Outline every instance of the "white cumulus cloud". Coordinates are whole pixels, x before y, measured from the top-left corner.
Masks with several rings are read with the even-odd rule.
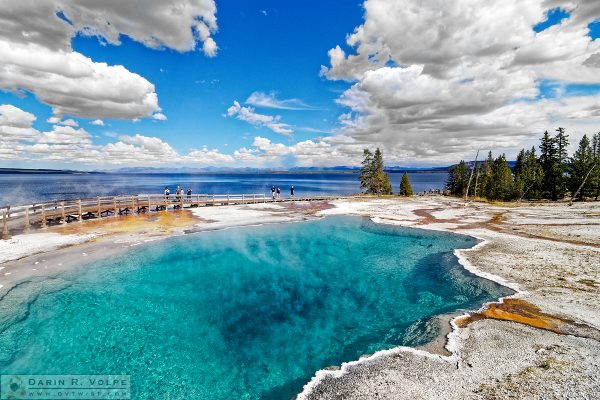
[[[256,91],[249,96],[245,103],[257,107],[290,110],[313,110],[315,109],[301,100],[296,98],[286,99],[278,99],[275,92],[268,93]]]
[[[161,111],[154,85],[141,76],[128,70],[122,66],[96,62],[72,49],[71,40],[76,35],[97,36],[101,41],[116,45],[120,44],[120,35],[125,35],[151,48],[170,48],[179,51],[190,51],[196,48],[197,43],[202,42],[205,53],[210,56],[215,56],[217,48],[211,34],[217,30],[216,15],[216,6],[213,0],[182,1],[184,0],[135,2],[110,0],[95,2],[80,0],[25,0],[16,2],[5,2],[0,9],[0,89],[16,92],[25,91],[33,93],[40,101],[51,106],[55,116],[71,115],[76,117],[130,119],[149,117]]]
[[[163,121],[167,120],[167,116],[162,113],[156,113],[151,117],[156,120]]]
[[[316,166],[325,167],[347,165],[354,165],[361,162],[362,150],[361,145],[355,143],[353,139],[341,136],[336,136],[298,142],[291,145],[273,142],[267,138],[256,136],[250,148],[242,148],[235,151],[233,156],[238,162],[259,166],[271,165],[280,166],[291,166],[287,164],[298,166]]]
[[[256,113],[254,108],[241,106],[238,101],[234,101],[232,106],[228,108],[226,116],[230,117],[234,117],[239,120],[247,122],[255,126],[262,126],[267,128],[278,134],[287,135],[291,135],[293,132],[290,125],[280,122],[281,116],[272,116]]]
[[[58,124],[61,125],[75,127],[79,126],[78,125],[78,123],[72,119],[67,119],[65,120],[59,121]]]
[[[216,149],[203,148],[193,149],[186,154],[180,154],[168,143],[161,138],[145,136],[140,134],[130,135],[106,134],[107,137],[116,138],[116,141],[102,145],[94,143],[92,135],[83,128],[79,128],[68,120],[63,121],[55,117],[48,119],[53,125],[50,131],[41,132],[32,126],[37,116],[12,105],[0,105],[0,161],[15,160],[55,161],[67,164],[82,164],[99,166],[136,165],[146,166],[157,165],[197,164],[202,165],[222,165],[232,163],[236,161],[233,155],[225,154]],[[92,121],[91,124],[102,125],[97,121]]]
[[[194,150],[190,151],[187,155],[183,157],[184,161],[196,164],[210,165],[211,166],[220,165],[229,163],[234,162],[234,157],[228,154],[222,154],[219,150],[215,149],[208,149],[208,147],[204,147],[198,150]]]
[[[15,146],[14,142],[28,140],[36,138],[39,132],[35,129],[32,126],[37,117],[33,114],[25,111],[19,108],[9,104],[0,105],[0,141],[5,146],[3,147]],[[15,152],[11,151],[11,155]],[[8,155],[8,150],[5,151]]]
[[[338,102],[349,110],[339,117],[341,126],[338,132],[365,146],[382,145],[389,161],[404,163],[424,161],[451,162],[464,157],[473,157],[476,149],[481,148],[512,152],[522,145],[538,138],[543,131],[563,124],[573,134],[572,141],[599,122],[599,95],[564,98],[540,99],[539,81],[556,81],[564,83],[600,83],[600,70],[595,61],[600,53],[600,40],[589,38],[588,24],[600,17],[598,2],[586,0],[493,0],[482,2],[471,0],[442,1],[436,0],[365,0],[365,21],[347,37],[348,52],[337,46],[329,51],[330,65],[320,71],[327,79],[348,81],[354,84],[339,97]],[[532,27],[546,19],[546,14],[552,7],[561,7],[570,11],[571,17],[537,34]]]

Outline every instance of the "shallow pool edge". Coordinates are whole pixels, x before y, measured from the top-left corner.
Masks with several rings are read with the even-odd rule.
[[[367,364],[381,358],[403,353],[408,353],[444,362],[458,364],[460,357],[460,329],[456,323],[458,319],[470,315],[469,311],[456,315],[450,319],[451,330],[446,336],[446,343],[444,347],[451,355],[444,355],[436,354],[426,350],[405,346],[397,346],[390,349],[382,350],[367,356],[363,356],[358,359],[342,363],[337,369],[324,369],[318,370],[310,381],[304,385],[303,390],[296,396],[296,400],[308,400],[310,394],[326,377],[337,378],[348,373],[350,368],[363,364]],[[480,241],[475,246],[465,249],[456,249],[452,252],[457,258],[460,265],[466,270],[479,277],[492,281],[516,292],[485,303],[475,312],[480,312],[484,310],[491,304],[497,303],[509,298],[520,298],[528,293],[521,289],[517,283],[510,282],[500,276],[482,271],[470,262],[464,253],[477,250],[491,242],[477,235],[460,233]],[[417,227],[404,225],[395,221],[391,221],[378,217],[369,217],[372,222],[380,224],[399,226],[407,228],[429,230],[440,232],[458,234],[433,227]],[[345,215],[352,215],[351,212]]]

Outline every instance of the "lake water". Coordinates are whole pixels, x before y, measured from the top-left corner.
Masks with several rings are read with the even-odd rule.
[[[239,228],[183,236],[141,245],[122,255],[47,279],[32,279],[14,288],[2,300],[0,311],[0,374],[130,374],[134,399],[291,399],[319,369],[356,359],[361,355],[400,345],[416,346],[432,340],[440,331],[432,316],[467,309],[477,309],[484,302],[509,294],[509,290],[465,271],[457,262],[452,249],[473,247],[477,241],[467,236],[379,225],[357,217],[330,217],[318,221]]]
[[[289,187],[294,184],[297,196],[320,194],[354,194],[360,192],[358,173],[258,173],[219,174],[4,174],[0,174],[0,207],[7,205],[15,205],[64,199],[72,199],[125,194],[162,193],[165,186],[169,186],[173,193],[178,185],[186,189],[191,187],[194,193],[221,194],[261,194],[270,195],[270,189],[272,185],[280,187],[284,196],[289,194]],[[441,172],[409,173],[414,192],[434,189],[442,189],[448,174]],[[394,191],[398,192],[402,173],[389,173]]]

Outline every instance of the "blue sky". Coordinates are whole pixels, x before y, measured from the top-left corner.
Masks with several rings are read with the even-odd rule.
[[[138,165],[260,167],[357,165],[364,147],[382,147],[389,165],[444,165],[470,156],[480,147],[513,156],[521,147],[535,145],[541,132],[564,125],[575,143],[584,133],[591,134],[600,129],[600,15],[589,1],[555,1],[561,7],[547,10],[539,0],[495,0],[477,5],[465,0],[443,3],[415,0],[376,0],[337,2],[259,0],[255,1],[175,0],[171,3],[148,0],[143,10],[128,3],[88,3],[81,1],[38,0],[35,8],[15,1],[0,12],[0,166],[42,167],[95,169]]]
[[[156,85],[160,105],[169,120],[164,122],[143,120],[134,124],[127,122],[111,122],[111,128],[120,133],[142,132],[147,135],[165,138],[177,149],[184,151],[188,147],[207,145],[224,151],[250,144],[243,137],[251,138],[258,134],[275,139],[281,139],[268,129],[250,126],[242,121],[233,120],[222,116],[235,99],[243,103],[254,91],[275,92],[280,99],[299,98],[314,107],[317,111],[276,111],[287,123],[300,127],[305,126],[328,131],[334,126],[341,108],[334,101],[348,84],[328,81],[319,77],[319,66],[328,62],[327,51],[361,22],[362,12],[359,3],[349,7],[338,7],[332,2],[309,1],[291,2],[283,7],[280,1],[220,2],[218,10],[219,32],[213,36],[219,45],[218,57],[208,58],[199,52],[178,53],[172,50],[152,50],[129,40],[124,40],[122,46],[100,46],[95,38],[78,38],[74,43],[74,49],[90,56],[95,60],[116,64],[121,64],[145,77]],[[314,137],[315,133],[298,130],[293,139],[299,140]]]
[[[95,136],[95,142],[103,144],[113,140],[116,135],[138,133],[167,140],[177,150],[182,152],[205,145],[224,151],[250,145],[254,136],[259,135],[276,140],[297,141],[324,135],[323,133],[307,131],[306,127],[327,132],[337,126],[337,118],[343,108],[334,101],[350,85],[346,82],[330,81],[319,76],[320,66],[328,63],[327,51],[338,43],[362,21],[363,10],[359,2],[350,2],[344,7],[339,7],[338,3],[313,0],[289,2],[259,0],[248,2],[218,2],[218,16],[219,31],[214,35],[219,47],[218,57],[208,58],[200,51],[180,52],[169,49],[154,50],[123,36],[121,45],[106,44],[96,38],[79,35],[72,42],[73,49],[99,62],[124,66],[155,84],[160,106],[168,121],[141,119],[135,123],[130,120],[105,120],[106,126],[93,126],[80,119],[81,125]],[[252,93],[257,91],[274,94],[281,99],[297,98],[309,105],[312,110],[269,110],[257,107],[257,112],[281,115],[283,121],[294,126],[294,137],[282,137],[268,129],[223,116],[235,99],[243,103]],[[52,114],[52,108],[36,100],[30,93],[23,97],[0,91],[0,103],[10,103],[38,116],[37,129],[50,129],[52,124],[45,122]]]
[[[591,96],[600,93],[600,84],[581,84],[557,81],[542,80],[538,82],[540,93],[540,98],[553,98],[572,95],[586,95]],[[559,24],[564,20],[570,18],[570,13],[563,9],[555,8],[548,11],[546,19],[533,27],[534,32],[541,32],[551,27]],[[588,25],[590,38],[595,39],[600,37],[600,22],[597,21]]]

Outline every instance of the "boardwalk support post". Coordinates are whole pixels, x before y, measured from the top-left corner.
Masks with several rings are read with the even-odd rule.
[[[29,207],[25,207],[24,214],[24,231],[25,233],[29,233],[30,231],[30,226],[29,211]]]
[[[135,196],[132,195],[131,197],[132,205],[131,212],[134,213],[135,211]]]
[[[3,223],[2,238],[3,240],[7,240],[11,238],[8,228],[7,222],[8,218],[7,211],[5,210],[3,214]]]
[[[83,221],[82,214],[82,206],[81,199],[79,199],[77,200],[78,212],[78,222],[82,222]]]
[[[100,198],[98,195],[97,200],[97,218],[101,218],[101,205]]]
[[[41,229],[45,229],[47,228],[46,215],[45,209],[45,205],[42,205],[41,212]]]

